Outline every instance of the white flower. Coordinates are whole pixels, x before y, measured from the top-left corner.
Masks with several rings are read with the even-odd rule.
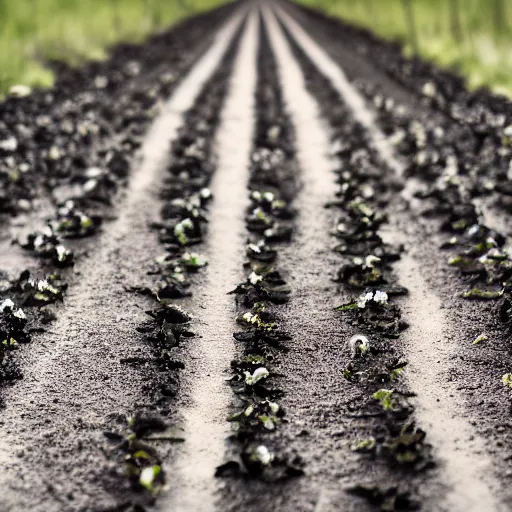
[[[17,150],[18,144],[17,139],[13,137],[9,137],[9,138],[0,141],[0,149],[7,152],[13,152]]]
[[[357,304],[360,309],[364,309],[366,306],[367,302],[371,301],[373,298],[373,292],[367,292],[367,293],[359,297]]]
[[[435,96],[436,94],[436,87],[434,83],[432,82],[426,82],[423,86],[422,91],[424,95],[431,98]]]
[[[261,464],[266,465],[270,464],[274,457],[265,446],[261,445],[254,450],[253,457],[261,463]]]
[[[259,275],[254,272],[252,272],[249,276],[249,282],[253,285],[255,285],[263,280],[263,276]]]
[[[370,268],[374,268],[374,264],[377,263],[379,263],[381,260],[382,259],[373,255],[370,255],[366,257],[365,263],[366,267]]]
[[[360,334],[352,336],[348,343],[351,352],[351,356],[354,358],[361,354],[361,356],[365,356],[368,352],[370,348],[370,343],[367,337],[363,335]]]
[[[5,299],[0,305],[0,312],[3,312],[6,308],[10,308],[11,310],[14,308],[14,304],[12,300],[10,299]]]
[[[382,304],[387,303],[388,299],[388,294],[385,292],[380,291],[376,291],[374,298],[373,297],[374,302],[380,303]]]
[[[20,308],[12,312],[14,317],[18,318],[19,319],[25,320],[26,318],[24,311]]]
[[[21,84],[17,84],[10,87],[9,92],[10,95],[16,97],[20,98],[25,97],[31,94],[32,91],[31,88],[25,85]]]
[[[269,372],[265,367],[261,367],[256,369],[252,375],[248,372],[244,372],[245,378],[245,383],[250,386],[252,386],[264,379],[268,378],[269,374]]]

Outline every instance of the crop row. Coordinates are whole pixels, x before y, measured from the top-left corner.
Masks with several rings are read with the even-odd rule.
[[[238,312],[236,320],[242,329],[234,334],[242,355],[232,362],[231,384],[236,397],[234,409],[228,417],[233,433],[231,437],[231,459],[217,469],[217,476],[246,476],[272,482],[302,474],[302,461],[297,457],[282,453],[274,446],[275,435],[286,420],[286,412],[279,403],[283,393],[278,386],[280,369],[287,345],[294,340],[285,329],[286,320],[280,313],[280,306],[291,300],[292,291],[279,267],[279,253],[284,244],[290,243],[295,229],[293,202],[297,189],[297,174],[293,148],[294,138],[289,119],[284,111],[281,90],[276,77],[276,65],[272,57],[267,38],[261,37],[258,58],[258,81],[256,93],[256,126],[249,181],[249,205],[245,217],[247,232],[246,261],[244,265],[245,280],[237,285],[234,291]]]
[[[353,386],[357,386],[365,398],[352,407],[355,417],[366,418],[366,437],[352,439],[351,449],[365,457],[381,460],[401,475],[402,484],[384,486],[365,481],[354,485],[348,490],[387,510],[403,507],[414,508],[417,504],[415,500],[415,475],[431,467],[433,463],[425,432],[415,425],[414,407],[409,399],[411,394],[401,376],[408,364],[397,341],[407,327],[399,304],[407,301],[408,290],[400,285],[398,277],[393,270],[393,263],[400,259],[403,248],[383,242],[382,231],[388,223],[389,207],[397,190],[397,183],[372,146],[369,134],[354,118],[350,109],[340,98],[339,94],[290,38],[294,53],[308,79],[307,85],[310,92],[317,100],[323,117],[328,121],[332,134],[332,155],[336,164],[335,170],[337,187],[334,198],[326,206],[335,212],[337,218],[332,235],[336,241],[334,248],[341,260],[336,272],[336,279],[341,285],[342,295],[350,298],[336,308],[342,315],[340,321],[350,324],[356,333],[347,341],[349,356],[342,375]]]
[[[194,286],[200,286],[207,259],[193,248],[201,245],[208,235],[209,206],[214,199],[208,187],[216,167],[213,144],[226,94],[239,37],[235,37],[213,77],[204,85],[192,108],[184,116],[184,123],[176,140],[172,141],[169,167],[160,196],[162,201],[161,218],[152,225],[164,250],[163,255],[154,258],[147,270],[150,281],[147,286],[134,286],[129,291],[152,297],[155,305],[147,311],[148,320],[137,328],[151,348],[153,373],[153,386],[151,400],[165,410],[172,402],[179,389],[179,370],[185,368],[177,353],[177,348],[193,335],[193,316],[178,305],[179,300],[192,295]],[[123,467],[134,491],[145,491],[146,498],[151,499],[162,487],[165,481],[161,455],[152,440],[172,442],[179,441],[165,433],[168,429],[165,418],[159,415],[131,413],[122,428],[108,434],[110,457]]]

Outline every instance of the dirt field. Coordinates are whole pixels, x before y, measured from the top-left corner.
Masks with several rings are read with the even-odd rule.
[[[108,61],[60,71],[55,88],[0,103],[0,342],[0,511],[298,511],[302,512],[419,510],[439,512],[511,511],[512,450],[510,332],[512,320],[512,254],[510,245],[512,202],[512,104],[484,91],[469,94],[460,79],[421,61],[405,59],[397,46],[286,1],[248,0],[193,18],[139,46],[120,46]]]

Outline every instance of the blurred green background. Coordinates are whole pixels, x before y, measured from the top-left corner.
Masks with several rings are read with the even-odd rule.
[[[74,65],[81,63],[86,59],[101,59],[106,57],[106,49],[118,41],[131,42],[141,41],[150,34],[174,23],[183,18],[226,2],[222,0],[0,0],[0,95],[8,90],[13,84],[22,84],[32,86],[50,86],[53,81],[52,74],[45,68],[44,63],[46,59],[58,59]]]
[[[330,14],[339,16],[358,25],[372,30],[383,37],[403,42],[407,54],[417,53],[445,67],[456,69],[468,79],[468,84],[472,89],[486,84],[496,91],[512,97],[512,0],[299,0],[300,3],[319,8]]]
[[[46,59],[60,59],[72,64],[78,64],[87,59],[105,58],[108,47],[120,41],[133,42],[141,41],[149,34],[168,26],[185,17],[221,4],[227,0],[0,0],[0,95],[8,90],[11,85],[20,83],[32,86],[50,86],[54,77],[44,66]],[[488,84],[495,91],[512,96],[512,0],[296,0],[300,3],[319,8],[361,26],[371,29],[383,37],[402,41],[408,55],[415,52],[444,66],[457,69],[467,77],[470,88]]]

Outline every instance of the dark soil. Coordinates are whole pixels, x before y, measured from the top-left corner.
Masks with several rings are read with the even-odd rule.
[[[417,59],[405,59],[398,44],[384,42],[370,33],[284,1],[277,4],[247,0],[190,19],[140,45],[114,47],[108,60],[72,70],[59,65],[56,88],[0,104],[0,304],[0,478],[2,511],[219,510],[347,511],[352,510],[508,510],[512,453],[510,420],[512,288],[509,221],[511,140],[506,129],[512,122],[511,103],[484,90],[468,93],[460,77]],[[361,104],[356,106],[327,75],[326,66],[341,67]],[[312,61],[304,40],[315,40],[331,61]],[[307,33],[300,35],[278,9],[283,8]],[[189,91],[191,104],[183,109],[174,101]],[[368,113],[369,124],[361,123],[358,108]]]

